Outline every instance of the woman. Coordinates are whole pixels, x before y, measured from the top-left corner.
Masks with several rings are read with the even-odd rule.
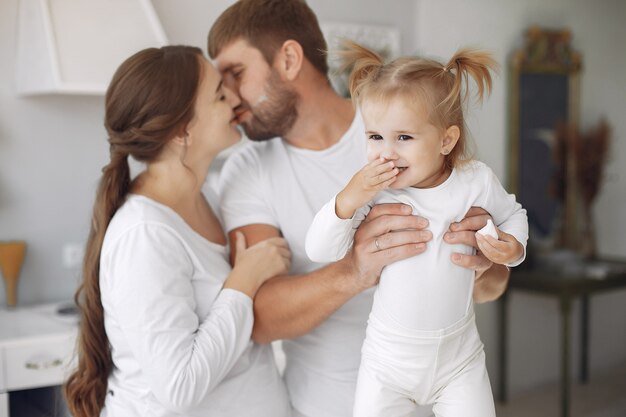
[[[82,282],[76,297],[82,313],[78,350],[78,366],[64,386],[70,410],[75,417],[119,416],[288,416],[290,411],[285,389],[277,372],[269,345],[261,346],[249,341],[253,322],[252,299],[262,282],[289,269],[290,255],[286,242],[279,237],[247,248],[242,234],[237,236],[237,257],[231,271],[226,239],[218,219],[200,191],[212,161],[217,154],[240,139],[232,109],[239,101],[222,83],[219,74],[196,47],[170,46],[143,50],[126,60],[117,70],[107,92],[105,124],[109,135],[111,162],[104,167],[95,202],[91,231],[87,245]],[[128,163],[129,156],[145,163],[147,168],[131,182]]]

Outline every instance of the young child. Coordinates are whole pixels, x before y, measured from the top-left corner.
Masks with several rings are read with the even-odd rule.
[[[433,238],[426,251],[419,255],[387,266],[383,271],[377,288],[364,342],[355,398],[354,416],[406,416],[419,404],[434,404],[433,410],[437,416],[487,417],[496,415],[486,369],[483,346],[475,326],[472,299],[474,271],[457,266],[450,259],[453,252],[472,254],[470,246],[445,244],[442,237],[452,222],[460,221],[471,207],[478,206],[489,212],[497,226],[495,237],[476,234],[477,244],[483,254],[493,262],[514,267],[523,261],[528,233],[526,211],[503,188],[494,174],[486,165],[468,158],[466,131],[462,109],[468,96],[470,76],[476,83],[478,99],[491,89],[491,72],[497,65],[489,54],[480,51],[460,50],[446,65],[427,59],[405,57],[386,64],[375,53],[350,42],[342,55],[346,65],[354,67],[349,81],[352,97],[362,113],[366,129],[368,164],[353,176],[348,185],[320,210],[309,229],[306,241],[307,255],[316,262],[329,262],[341,259],[350,248],[355,230],[374,204],[400,202],[414,207],[412,212],[428,219]],[[374,240],[372,249],[381,250],[393,246],[393,241]]]

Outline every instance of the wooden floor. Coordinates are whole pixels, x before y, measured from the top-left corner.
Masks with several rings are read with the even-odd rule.
[[[609,373],[592,375],[588,384],[582,385],[575,382],[572,386],[570,411],[570,417],[626,417],[626,364],[615,368]],[[497,417],[561,417],[559,393],[560,393],[558,384],[553,384],[512,398],[505,404],[496,404]]]

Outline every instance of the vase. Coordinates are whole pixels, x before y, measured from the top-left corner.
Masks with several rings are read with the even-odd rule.
[[[22,241],[7,241],[3,242],[0,242],[0,268],[5,284],[7,306],[14,307],[17,303],[17,286],[20,272],[23,262],[26,250],[26,242]]]
[[[595,226],[593,217],[592,206],[584,204],[583,207],[583,217],[581,226],[579,251],[583,259],[592,260],[596,258],[597,252],[595,230]]]

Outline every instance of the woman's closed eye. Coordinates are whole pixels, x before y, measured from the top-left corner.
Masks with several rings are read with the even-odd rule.
[[[235,80],[239,80],[241,77],[243,73],[243,72],[242,68],[241,70],[232,71],[231,73],[233,77]]]

